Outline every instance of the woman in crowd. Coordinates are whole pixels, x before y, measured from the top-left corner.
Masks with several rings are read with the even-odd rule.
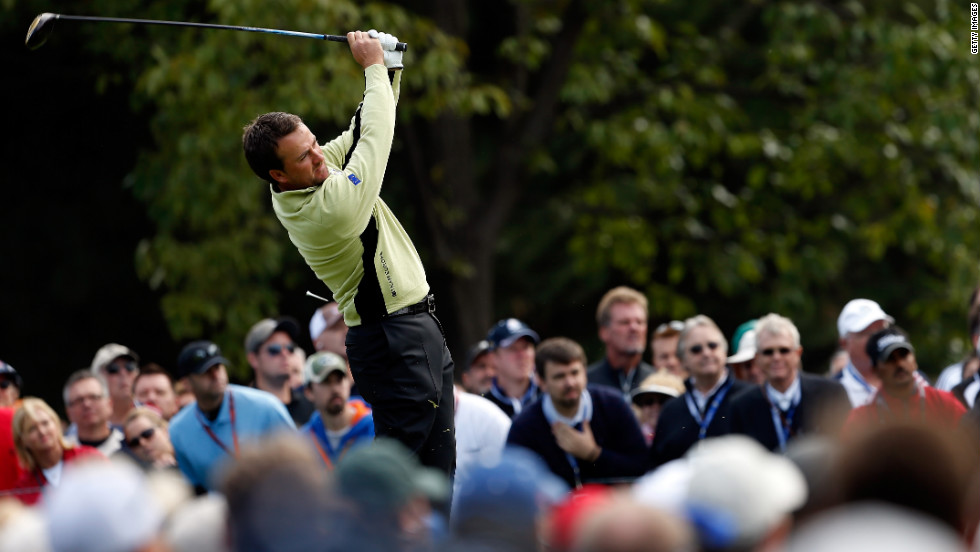
[[[167,468],[176,466],[174,450],[169,437],[168,424],[159,413],[149,407],[136,407],[129,411],[124,421],[125,444],[144,465],[155,468]]]
[[[43,488],[49,485],[56,486],[61,482],[64,465],[83,459],[104,459],[101,453],[91,447],[69,444],[62,435],[60,419],[53,409],[41,399],[30,397],[23,399],[21,407],[14,416],[12,426],[15,447],[22,471],[13,494],[26,504],[34,504],[39,500]]]

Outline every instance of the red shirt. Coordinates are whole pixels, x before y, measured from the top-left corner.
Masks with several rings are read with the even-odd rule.
[[[17,494],[13,495],[27,505],[33,505],[40,499],[43,489],[48,482],[42,470],[38,466],[32,471],[22,470],[13,490]],[[66,465],[83,458],[96,459],[106,459],[97,449],[83,445],[79,445],[72,448],[66,448],[63,452],[62,462]]]
[[[0,407],[0,497],[4,492],[15,488],[21,472],[14,447],[12,429],[12,422],[15,409],[11,407]]]
[[[923,420],[943,428],[954,429],[958,427],[961,418],[966,412],[965,406],[950,393],[926,386],[921,393],[917,392],[907,399],[897,398],[887,394],[884,390],[879,390],[868,404],[852,410],[845,425],[848,433],[856,426],[893,420]]]

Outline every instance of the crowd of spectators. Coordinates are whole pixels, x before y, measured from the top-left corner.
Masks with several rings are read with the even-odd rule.
[[[818,552],[843,550],[980,551],[980,373],[980,287],[972,295],[966,314],[973,347],[969,356],[945,369],[934,384],[919,367],[914,340],[877,302],[859,297],[842,306],[837,324],[840,346],[826,374],[803,371],[804,337],[790,317],[770,312],[739,325],[729,339],[707,314],[666,322],[648,332],[648,300],[637,290],[617,286],[596,307],[596,325],[604,356],[590,361],[581,345],[564,336],[541,336],[524,321],[508,317],[493,325],[457,366],[454,399],[456,477],[423,465],[400,441],[375,436],[371,405],[359,394],[346,358],[344,320],[333,303],[318,309],[309,320],[310,356],[299,347],[301,326],[289,317],[261,319],[244,338],[244,350],[254,377],[249,386],[228,382],[228,361],[214,342],[199,340],[186,344],[170,370],[152,363],[141,366],[137,351],[113,342],[98,349],[90,366],[72,373],[63,384],[64,419],[46,402],[30,395],[20,371],[0,360],[0,549],[7,551],[293,551],[765,551]]]

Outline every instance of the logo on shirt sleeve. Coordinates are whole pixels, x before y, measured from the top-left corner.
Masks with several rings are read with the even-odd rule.
[[[352,173],[348,175],[348,178],[355,186],[362,182],[361,181],[355,174]]]

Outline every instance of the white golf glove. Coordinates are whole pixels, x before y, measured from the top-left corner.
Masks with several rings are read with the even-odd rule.
[[[367,34],[372,38],[376,38],[380,41],[384,54],[384,62],[387,69],[402,69],[403,65],[402,60],[403,56],[403,52],[394,50],[398,42],[397,37],[387,33],[380,33],[372,28]]]

